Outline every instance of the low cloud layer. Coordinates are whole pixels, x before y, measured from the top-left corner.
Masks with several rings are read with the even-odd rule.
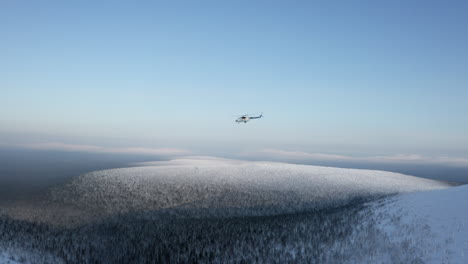
[[[317,153],[298,151],[293,151],[270,148],[267,148],[254,152],[243,153],[237,156],[242,157],[269,158],[282,161],[329,161],[357,163],[365,163],[412,164],[427,164],[442,165],[462,167],[468,167],[468,158],[456,157],[432,157],[413,154],[402,154],[383,156],[376,156],[360,157],[332,154]],[[117,147],[105,147],[93,145],[68,144],[56,142],[50,142],[48,143],[41,143],[21,145],[23,147],[31,149],[69,151],[99,153],[124,154],[153,155],[174,157],[192,155],[195,154],[186,149],[176,148],[152,148],[130,147],[119,148]]]
[[[22,146],[27,148],[45,150],[75,151],[82,152],[104,153],[123,154],[131,154],[150,155],[173,156],[181,156],[190,154],[189,150],[174,148],[138,148],[132,147],[126,148],[104,147],[92,145],[86,145],[68,144],[53,142],[51,143],[43,143],[23,145]]]
[[[259,157],[267,157],[279,159],[298,160],[309,160],[332,161],[361,162],[386,163],[401,163],[424,164],[430,164],[447,165],[468,167],[468,158],[436,157],[428,157],[415,154],[400,154],[388,156],[358,157],[339,155],[334,155],[318,153],[312,153],[297,151],[288,151],[269,148],[271,149],[263,149],[254,154]]]

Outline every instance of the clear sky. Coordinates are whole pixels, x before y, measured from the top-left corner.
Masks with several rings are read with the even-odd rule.
[[[113,147],[187,148],[191,153],[252,151],[263,149],[351,155],[385,155],[408,154],[461,157],[468,158],[468,1],[122,1],[29,1],[5,0],[0,3],[0,144],[31,144],[52,142]],[[262,113],[266,118],[245,124],[235,124],[233,115]]]

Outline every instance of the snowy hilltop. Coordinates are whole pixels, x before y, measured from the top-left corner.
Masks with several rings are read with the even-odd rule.
[[[32,200],[0,203],[0,261],[28,263],[220,263],[465,263],[468,250],[468,186],[453,187],[447,183],[390,172],[325,167],[269,162],[240,161],[207,157],[187,157],[173,160],[133,164],[134,167],[96,171],[79,176],[64,184],[58,185]]]
[[[116,215],[142,213],[149,217],[185,216],[190,217],[205,217],[210,216],[221,217],[274,215],[334,207],[346,204],[356,199],[365,199],[397,193],[439,189],[449,187],[447,183],[383,171],[349,169],[290,164],[274,162],[259,162],[232,160],[209,157],[189,157],[169,161],[140,163],[133,167],[97,171],[79,176],[67,184],[53,188],[47,195],[32,202],[12,204],[2,210],[12,218],[59,224],[77,224]]]

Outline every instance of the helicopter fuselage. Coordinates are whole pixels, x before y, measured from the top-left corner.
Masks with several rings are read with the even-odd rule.
[[[248,123],[246,122],[250,121],[250,117],[245,116],[241,116],[243,117],[240,117],[237,119],[236,120],[237,123],[243,123],[241,122]]]
[[[263,113],[261,114],[259,115],[261,116],[251,116],[245,115],[238,117],[235,121],[235,122],[240,123],[246,123],[252,119],[258,119],[263,117]]]

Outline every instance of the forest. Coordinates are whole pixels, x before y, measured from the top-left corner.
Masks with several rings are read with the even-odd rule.
[[[391,239],[377,228],[379,217],[372,217],[373,211],[365,199],[356,199],[347,205],[331,209],[316,210],[292,214],[225,218],[188,218],[172,217],[165,212],[166,217],[155,219],[151,212],[119,215],[97,223],[86,224],[78,227],[70,228],[17,220],[6,217],[0,217],[0,248],[7,252],[13,252],[16,257],[15,261],[27,263],[206,263],[354,263],[371,259],[374,254],[379,261],[385,263],[385,259],[392,263],[417,263],[422,261],[419,257],[422,253],[410,243],[403,241],[392,243]],[[382,253],[388,256],[382,259]],[[408,254],[401,254],[403,249]],[[380,200],[384,203],[385,197]]]

